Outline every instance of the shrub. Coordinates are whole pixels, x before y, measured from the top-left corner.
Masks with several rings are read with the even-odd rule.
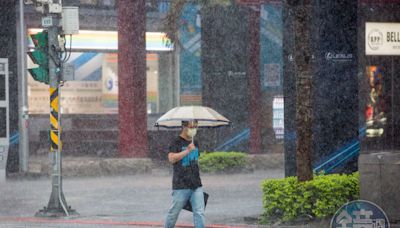
[[[288,221],[303,217],[320,218],[325,218],[331,216],[344,204],[348,202],[359,198],[359,172],[348,175],[341,175],[337,174],[327,175],[316,175],[313,180],[305,182],[298,182],[296,177],[291,177],[275,180],[264,180],[261,185],[263,194],[264,219],[280,219],[284,221]]]
[[[239,152],[212,152],[210,153],[202,153],[199,159],[200,169],[205,172],[232,172],[244,169],[247,163],[246,160],[246,154]]]

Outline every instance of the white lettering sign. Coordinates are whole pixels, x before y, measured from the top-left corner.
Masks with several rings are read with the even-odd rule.
[[[400,55],[400,23],[382,23],[366,22],[365,33],[365,41],[366,55]]]

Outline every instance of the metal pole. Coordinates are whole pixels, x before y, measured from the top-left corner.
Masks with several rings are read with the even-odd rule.
[[[18,69],[19,77],[18,89],[19,93],[18,99],[19,107],[19,136],[19,170],[22,172],[28,172],[29,148],[29,143],[28,120],[29,116],[28,115],[27,85],[26,70],[26,41],[25,43],[26,32],[24,18],[24,4],[23,0],[19,0],[19,20],[18,29],[19,51],[18,59],[19,65]]]
[[[64,216],[77,215],[78,213],[67,205],[62,189],[62,169],[61,165],[62,153],[61,132],[60,96],[60,89],[61,67],[59,46],[58,42],[59,28],[59,17],[51,14],[53,26],[48,27],[49,59],[49,74],[50,96],[50,136],[51,146],[50,151],[52,158],[52,191],[49,202],[47,207],[37,213],[36,216],[45,217],[60,217]]]

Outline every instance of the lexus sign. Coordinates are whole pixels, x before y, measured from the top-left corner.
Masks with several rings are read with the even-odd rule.
[[[365,41],[366,55],[400,55],[400,23],[382,23],[366,22],[365,33]]]

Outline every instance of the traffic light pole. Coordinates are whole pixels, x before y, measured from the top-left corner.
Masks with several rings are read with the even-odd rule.
[[[59,15],[51,15],[53,23],[53,25],[48,28],[48,44],[49,49],[48,53],[49,57],[49,75],[50,97],[50,137],[51,143],[50,152],[52,159],[52,173],[51,177],[52,181],[52,191],[48,205],[44,209],[37,212],[35,216],[42,217],[61,217],[65,216],[78,215],[76,211],[72,209],[68,206],[63,193],[62,186],[62,155],[61,132],[60,95],[61,63],[59,44],[58,40],[58,36],[60,33],[58,25],[59,25]]]

